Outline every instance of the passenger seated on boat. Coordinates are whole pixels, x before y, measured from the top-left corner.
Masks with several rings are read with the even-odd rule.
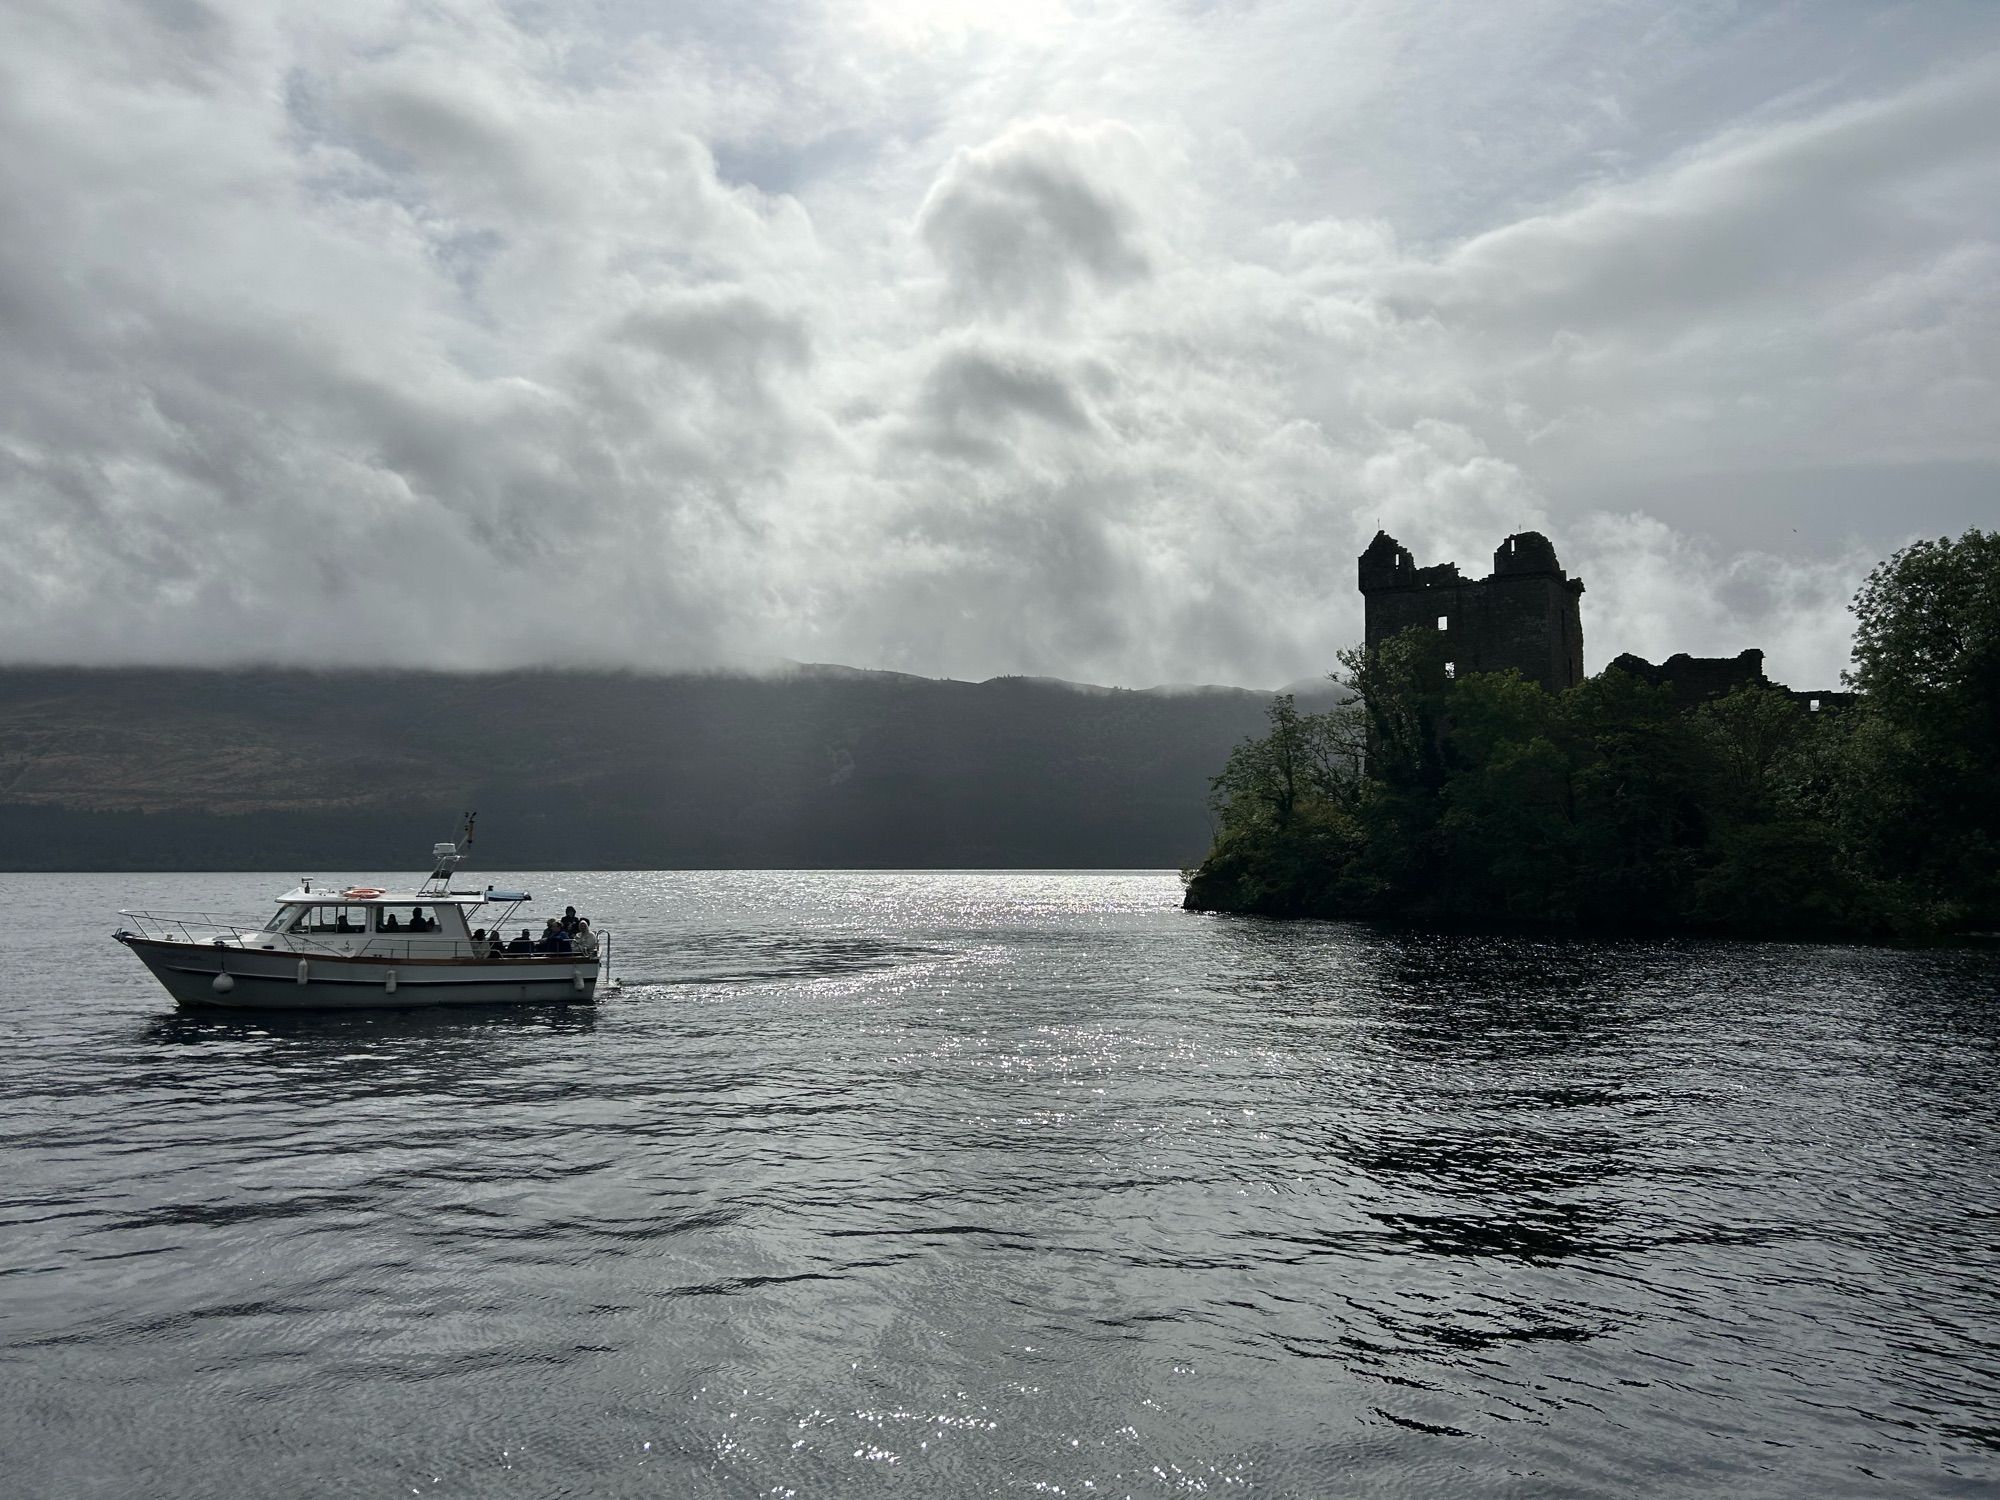
[[[579,920],[574,906],[566,906],[563,917],[558,924],[563,932],[574,938],[578,928]]]
[[[388,931],[401,931],[398,921],[393,912],[385,912],[380,923],[381,930]]]
[[[344,909],[338,913],[335,925],[335,931],[345,933],[352,932],[356,930]]]
[[[526,954],[532,952],[534,947],[528,928],[524,927],[520,932],[519,936],[506,945],[506,952],[513,954]]]
[[[571,948],[571,940],[556,918],[549,918],[546,923],[543,934],[537,945],[538,951],[553,953],[569,952]]]
[[[435,923],[425,918],[421,907],[413,907],[409,923],[408,930],[414,932],[425,932],[434,930]]]
[[[572,941],[574,951],[587,954],[593,953],[597,950],[598,942],[597,935],[592,931],[588,918],[579,917]]]
[[[471,935],[472,956],[482,958],[490,955],[494,945],[488,941],[488,935],[485,928],[476,928]]]

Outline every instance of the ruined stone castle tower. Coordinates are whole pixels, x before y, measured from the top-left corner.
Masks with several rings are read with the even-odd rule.
[[[1481,580],[1462,579],[1454,563],[1418,568],[1408,550],[1380,530],[1359,560],[1359,585],[1365,599],[1365,643],[1370,649],[1411,626],[1438,629],[1447,638],[1447,658],[1458,672],[1493,672],[1511,669],[1555,692],[1581,683],[1584,673],[1579,601],[1584,582],[1566,576],[1547,537],[1528,531],[1506,538],[1494,555],[1493,574]]]

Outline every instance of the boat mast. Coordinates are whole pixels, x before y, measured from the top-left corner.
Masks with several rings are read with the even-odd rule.
[[[450,895],[449,884],[451,875],[463,857],[458,842],[440,841],[433,845],[432,872],[418,892],[422,896],[436,898]],[[461,835],[463,845],[469,848],[472,841],[476,812],[466,812]]]

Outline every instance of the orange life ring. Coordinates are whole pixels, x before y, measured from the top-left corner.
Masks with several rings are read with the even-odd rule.
[[[379,898],[385,894],[384,889],[369,887],[349,887],[341,893],[343,897],[354,899],[370,899]]]

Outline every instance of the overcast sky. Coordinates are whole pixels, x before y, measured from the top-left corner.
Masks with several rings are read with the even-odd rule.
[[[0,26],[0,660],[691,668],[800,658],[963,678],[1023,672],[1134,686],[1197,681],[1271,685],[1322,673],[1361,630],[1353,559],[1378,527],[1477,576],[1506,532],[1540,528],[1585,583],[1586,659],[1765,648],[1775,677],[1830,686],[1846,658],[1846,601],[1872,561],[1911,538],[2000,522],[2000,5],[1566,2],[1199,3],[334,0],[8,0]]]

